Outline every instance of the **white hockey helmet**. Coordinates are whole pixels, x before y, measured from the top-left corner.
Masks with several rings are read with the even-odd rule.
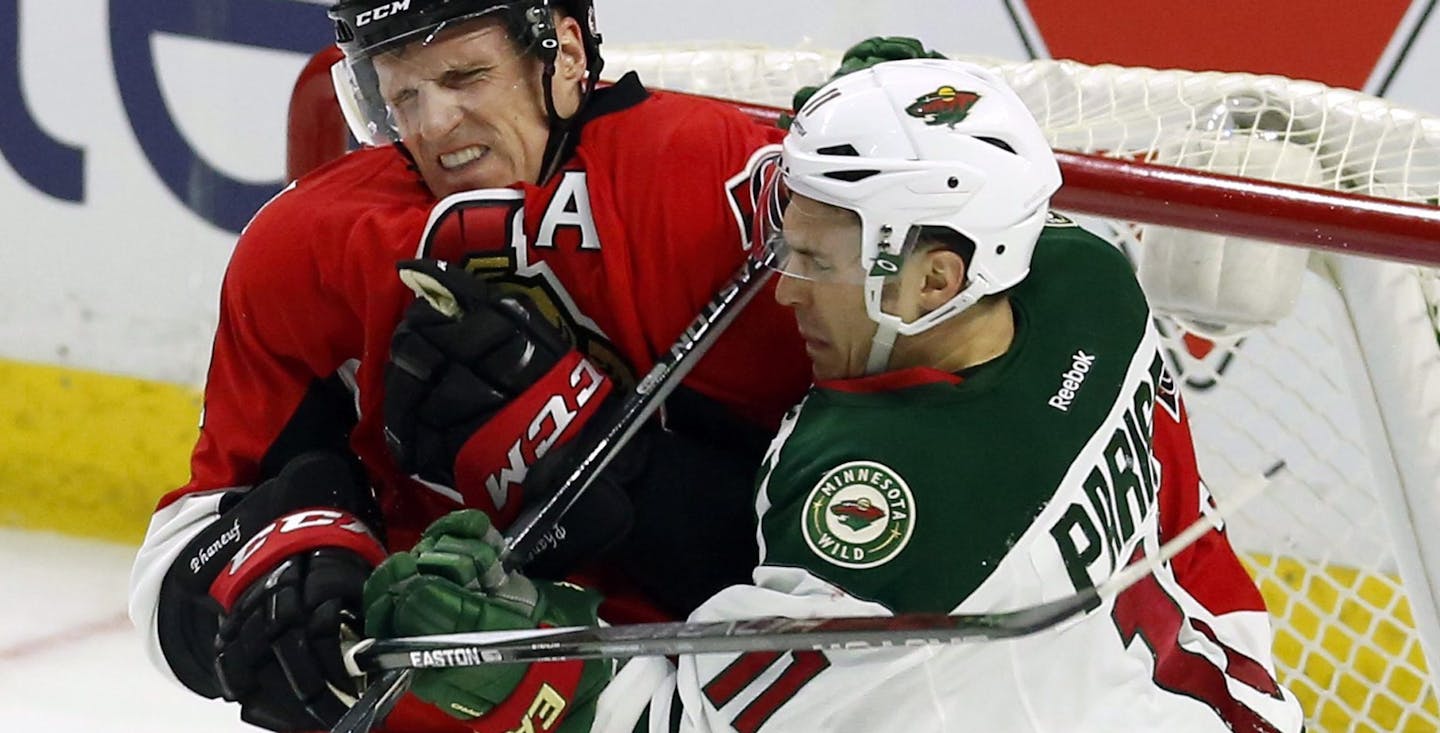
[[[1050,196],[1062,185],[1059,168],[1042,131],[1017,94],[996,74],[976,64],[943,59],[916,59],[882,63],[841,77],[820,88],[797,114],[783,145],[780,175],[788,191],[859,214],[862,229],[860,253],[868,316],[879,325],[866,370],[871,373],[885,369],[896,334],[916,334],[960,313],[985,296],[1017,285],[1029,273],[1031,256],[1047,216]],[[965,286],[951,301],[909,323],[881,308],[882,288],[915,246],[921,226],[947,228],[975,243]],[[762,226],[776,226],[781,217],[771,212],[758,217]],[[773,232],[761,232],[762,241],[784,241]]]

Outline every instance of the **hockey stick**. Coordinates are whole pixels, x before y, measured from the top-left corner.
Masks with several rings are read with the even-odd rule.
[[[614,423],[584,450],[574,453],[582,456],[567,472],[567,478],[546,502],[521,514],[507,534],[506,547],[498,558],[507,570],[520,568],[529,562],[546,542],[546,533],[553,531],[562,517],[688,373],[768,279],[775,254],[763,249],[758,257],[747,256],[741,268],[685,329],[677,340],[636,385],[634,391],[626,398]]]
[[[669,623],[452,634],[360,642],[352,652],[361,667],[382,670],[455,667],[495,663],[521,663],[565,659],[625,658],[639,656],[803,650],[859,650],[1015,638],[1051,628],[1116,596],[1172,559],[1266,488],[1285,467],[1280,461],[1260,476],[1239,485],[1226,503],[1209,516],[1201,517],[1161,547],[1155,557],[1145,557],[1096,586],[1061,599],[1006,612],[955,615],[919,613],[875,617],[791,618],[776,617],[703,623]]]
[[[573,454],[580,456],[565,474],[566,478],[546,502],[521,514],[507,533],[506,546],[499,559],[507,570],[524,566],[546,543],[548,534],[554,531],[562,517],[654,412],[766,282],[773,271],[774,252],[762,247],[754,256],[748,256],[738,272],[697,315],[666,354],[662,355],[628,395],[611,426]],[[411,669],[396,666],[382,673],[331,729],[332,733],[367,733],[382,720],[409,685]],[[361,671],[353,663],[355,651],[367,642],[361,642],[347,652],[346,661],[353,674]]]

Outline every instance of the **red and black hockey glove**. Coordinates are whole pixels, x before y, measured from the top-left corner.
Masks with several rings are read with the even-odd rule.
[[[358,693],[357,681],[346,672],[339,649],[343,638],[358,638],[363,626],[362,591],[366,579],[387,553],[360,515],[369,515],[374,508],[357,468],[351,462],[334,454],[310,453],[292,460],[277,476],[221,504],[222,515],[191,541],[169,572],[162,586],[159,623],[161,647],[180,680],[199,693],[240,703],[243,721],[276,731],[326,729],[338,720]]]
[[[587,429],[603,429],[608,421],[603,414],[616,405],[613,380],[581,355],[523,292],[510,291],[438,260],[416,260],[399,263],[400,277],[422,295],[409,307],[393,335],[385,379],[384,413],[387,441],[402,470],[457,491],[466,506],[484,510],[500,527],[508,526],[525,506],[544,500],[563,478],[552,468],[561,463],[559,454]],[[619,540],[630,529],[631,509],[622,483],[640,448],[635,446],[603,474],[571,510],[552,544],[532,561],[526,570],[542,577],[561,577]]]

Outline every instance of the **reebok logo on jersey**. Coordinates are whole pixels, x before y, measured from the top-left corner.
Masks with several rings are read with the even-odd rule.
[[[861,569],[879,566],[893,559],[907,544],[914,526],[914,499],[908,484],[893,470],[881,464],[869,461],[856,461],[843,464],[827,472],[808,495],[801,518],[803,536],[810,549],[828,562],[843,567]]]
[[[1082,350],[1078,350],[1072,357],[1072,364],[1069,370],[1063,373],[1061,385],[1056,394],[1050,397],[1047,403],[1052,407],[1062,412],[1067,412],[1086,376],[1092,367],[1096,359],[1095,355],[1088,355]]]

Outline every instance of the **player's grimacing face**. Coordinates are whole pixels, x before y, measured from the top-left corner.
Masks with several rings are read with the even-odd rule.
[[[374,63],[382,95],[404,142],[427,185],[438,198],[463,190],[505,186],[519,181],[536,182],[549,132],[548,119],[540,91],[540,63],[532,56],[521,52],[497,20],[481,19],[441,33],[427,43],[414,42],[398,51],[377,56]]]
[[[861,227],[857,216],[849,212],[795,194],[786,209],[783,220],[784,234],[788,249],[787,261],[780,264],[788,274],[780,274],[775,296],[779,303],[793,309],[816,380],[853,378],[863,375],[877,325],[867,314],[864,299],[863,273],[860,262]]]

